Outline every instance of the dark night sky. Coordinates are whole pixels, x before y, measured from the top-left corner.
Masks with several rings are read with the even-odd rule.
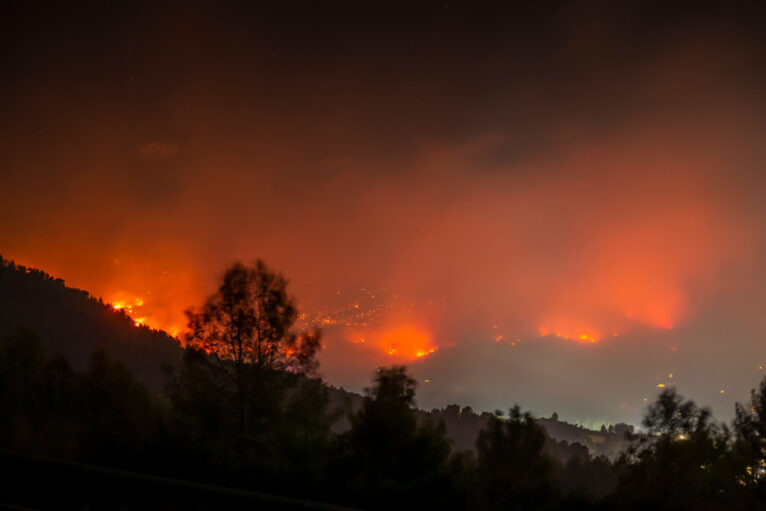
[[[410,361],[420,349],[439,349],[412,362],[423,407],[458,401],[482,409],[504,408],[516,401],[540,414],[590,422],[635,420],[661,384],[675,385],[725,418],[761,377],[766,358],[764,209],[766,12],[757,2],[408,2],[111,2],[66,3],[6,2],[0,14],[3,80],[0,84],[0,254],[39,267],[111,301],[144,301],[136,309],[150,324],[173,331],[183,328],[182,310],[201,301],[229,262],[262,257],[286,274],[310,318],[341,318],[339,311],[369,311],[370,325],[328,326],[322,371],[331,383],[363,388],[376,364]],[[399,356],[384,353],[395,336],[403,338]]]

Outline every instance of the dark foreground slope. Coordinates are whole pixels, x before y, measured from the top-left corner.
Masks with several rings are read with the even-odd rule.
[[[78,369],[86,367],[94,350],[102,349],[124,364],[136,378],[154,392],[162,391],[166,380],[165,368],[175,366],[183,353],[179,342],[164,332],[136,326],[131,318],[122,312],[113,310],[108,304],[84,291],[67,287],[62,279],[55,278],[42,271],[15,264],[0,257],[0,339],[13,335],[21,327],[26,327],[36,332],[43,341],[45,351],[49,356],[58,353],[62,354]]]

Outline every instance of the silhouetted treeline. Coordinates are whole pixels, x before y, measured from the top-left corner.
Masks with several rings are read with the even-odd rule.
[[[95,352],[87,369],[75,370],[61,354],[45,358],[40,339],[32,330],[21,329],[0,345],[0,404],[4,412],[0,421],[0,449],[4,452],[73,461],[283,495],[368,508],[389,509],[435,507],[450,509],[473,509],[480,495],[489,509],[497,489],[482,486],[486,474],[498,474],[493,465],[507,456],[517,462],[516,472],[537,462],[539,474],[547,478],[544,486],[514,490],[510,498],[537,499],[550,490],[553,499],[559,499],[556,479],[564,475],[563,468],[545,451],[549,439],[542,428],[526,416],[521,431],[529,432],[523,441],[507,443],[517,435],[496,432],[519,421],[515,416],[508,420],[492,416],[488,420],[489,435],[481,434],[478,452],[454,450],[442,421],[428,418],[415,409],[415,384],[403,367],[380,368],[360,410],[350,416],[350,428],[337,436],[331,433],[332,414],[328,405],[327,389],[319,379],[300,373],[269,369],[258,376],[259,384],[246,405],[252,418],[243,434],[240,429],[236,402],[228,400],[221,381],[211,374],[212,356],[197,349],[187,348],[181,366],[162,397],[148,392],[125,367],[102,351]],[[579,463],[591,464],[586,448],[581,448]],[[537,475],[525,480],[536,486]],[[491,483],[505,488],[504,479]]]
[[[350,429],[339,435],[332,434],[326,387],[317,379],[303,374],[272,370],[262,376],[262,391],[253,397],[251,412],[258,417],[242,436],[233,406],[210,386],[208,376],[200,375],[211,356],[198,350],[186,349],[183,363],[164,396],[152,395],[120,364],[101,351],[95,352],[86,370],[75,370],[60,354],[45,358],[38,335],[24,328],[2,342],[0,349],[0,448],[5,452],[80,462],[324,502],[379,509],[543,509],[594,507],[628,509],[757,509],[766,502],[763,483],[766,379],[749,402],[738,406],[736,421],[729,427],[714,422],[708,411],[666,389],[649,409],[644,421],[645,434],[633,436],[632,446],[614,465],[604,456],[592,458],[584,446],[553,441],[530,415],[514,406],[507,415],[483,415],[486,425],[479,435],[475,451],[458,451],[448,436],[443,422],[415,410],[415,384],[403,367],[380,368],[360,407],[350,418]],[[551,442],[566,454],[551,455]]]
[[[623,423],[603,427],[600,431],[591,430],[559,419],[555,412],[551,418],[535,418],[536,422],[544,428],[549,437],[546,447],[547,452],[564,464],[574,455],[579,455],[582,449],[593,455],[606,457],[613,460],[618,458],[629,446],[628,434],[633,432],[633,427]],[[488,412],[475,413],[470,406],[463,407],[453,404],[441,409],[418,412],[432,420],[440,420],[444,422],[448,435],[454,443],[454,447],[460,450],[476,450],[476,443],[481,430],[485,429],[489,420],[494,415]]]
[[[746,403],[737,405],[736,418],[730,426],[714,421],[709,411],[666,389],[648,409],[640,435],[624,425],[597,433],[604,435],[626,434],[628,449],[613,462],[605,456],[594,456],[583,443],[552,440],[538,421],[515,405],[507,413],[481,414],[456,406],[426,412],[416,409],[416,384],[404,367],[379,368],[363,398],[327,386],[315,374],[319,332],[293,333],[294,301],[285,293],[286,281],[259,261],[252,267],[236,265],[229,269],[218,291],[199,309],[189,311],[190,329],[185,350],[169,342],[181,355],[171,364],[154,350],[138,351],[134,360],[141,367],[166,365],[164,390],[153,392],[122,362],[123,351],[94,350],[85,364],[74,364],[56,350],[57,342],[44,342],[46,330],[16,328],[0,342],[0,468],[14,484],[0,499],[0,503],[44,507],[149,509],[218,507],[236,509],[252,505],[258,495],[225,490],[231,488],[366,509],[760,509],[766,504],[766,379]],[[72,293],[50,277],[5,264],[2,278],[14,280],[15,289],[33,288],[46,307],[82,300],[84,309],[98,311],[98,301]],[[98,327],[83,324],[71,331],[104,333],[109,339],[129,340],[106,330],[123,331],[125,317],[108,310],[117,319],[105,319],[93,312]],[[266,498],[270,506],[303,506],[300,502]],[[54,494],[44,498],[46,488],[35,487],[43,480]],[[107,472],[97,467],[109,467],[131,472]],[[91,338],[83,346],[103,346]],[[130,326],[132,332],[154,333]],[[210,504],[220,494],[220,507]],[[89,311],[78,320],[87,323]],[[43,305],[33,309],[44,315]]]

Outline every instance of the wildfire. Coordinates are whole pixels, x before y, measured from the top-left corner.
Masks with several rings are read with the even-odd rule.
[[[417,358],[421,358],[425,356],[433,353],[437,351],[439,347],[431,347],[426,350],[420,350],[416,352],[416,356]]]
[[[612,323],[612,328],[596,327],[583,325],[592,325],[598,322],[582,322],[570,319],[564,320],[559,318],[549,319],[538,328],[539,335],[543,337],[554,336],[562,339],[573,340],[583,343],[595,343],[606,337],[618,337],[625,327],[631,323],[644,325],[659,329],[671,329],[675,326],[667,314],[656,314],[651,317],[637,317],[629,310],[620,318],[615,319]],[[628,323],[623,324],[623,328],[613,329],[626,320]]]
[[[141,313],[141,310],[144,305],[144,300],[140,298],[135,298],[128,300],[123,299],[111,301],[109,304],[112,309],[116,311],[124,311],[129,316],[130,316],[135,327],[149,326],[153,328],[157,326],[152,325],[149,318],[144,316],[136,317],[136,315]],[[178,329],[173,329],[170,333],[175,338],[178,334]]]
[[[141,308],[144,304],[144,300],[140,298],[136,298],[132,300],[112,300],[109,305],[115,310],[123,310],[129,315],[133,314],[135,309]]]
[[[408,359],[415,359],[424,357],[437,351],[438,347],[431,344],[430,334],[426,331],[412,326],[404,326],[385,331],[382,333],[380,341],[388,354],[394,356],[399,356]]]
[[[555,330],[545,327],[541,327],[538,329],[540,336],[545,337],[552,335],[562,339],[573,340],[584,343],[594,343],[600,340],[598,336],[590,330],[586,329],[574,329],[571,331],[564,331],[560,329]],[[618,334],[613,333],[613,337]]]
[[[438,351],[439,347],[432,342],[430,333],[425,328],[407,325],[385,329],[367,329],[363,335],[358,332],[349,334],[348,339],[353,344],[379,349],[388,356],[411,360],[423,358]]]

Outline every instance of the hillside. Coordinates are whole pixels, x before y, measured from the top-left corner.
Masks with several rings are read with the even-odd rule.
[[[68,287],[62,279],[55,278],[42,271],[18,265],[0,257],[0,339],[12,335],[21,327],[28,327],[40,334],[46,354],[62,353],[76,368],[84,368],[95,350],[104,349],[113,357],[121,361],[138,379],[154,392],[162,391],[167,377],[163,366],[174,366],[180,359],[182,349],[178,341],[164,332],[137,325],[123,312],[114,310],[108,304],[84,291]]]
[[[551,418],[540,418],[537,422],[544,427],[550,436],[560,441],[585,445],[593,455],[602,455],[614,460],[629,447],[629,442],[625,435],[634,431],[634,427],[623,423],[603,428],[599,431],[592,430],[573,424],[558,420],[558,416],[555,412]]]
[[[619,424],[600,431],[592,430],[560,420],[556,414],[549,418],[540,418],[536,421],[544,428],[549,437],[546,448],[551,455],[563,462],[567,461],[573,456],[581,456],[586,452],[593,456],[605,456],[613,461],[630,445],[625,434],[634,430],[626,424]],[[486,425],[492,415],[488,412],[476,413],[470,408],[453,404],[441,409],[419,410],[420,419],[443,421],[448,436],[456,449],[466,451],[475,451],[476,441],[480,432]],[[364,398],[359,394],[328,385],[330,405],[335,410],[344,409],[354,414],[362,408]],[[351,425],[346,415],[341,415],[333,426],[333,431],[337,433],[347,430]]]
[[[166,368],[175,366],[180,359],[183,349],[178,341],[164,332],[137,325],[122,311],[116,311],[101,300],[84,291],[68,287],[62,279],[55,278],[42,271],[18,265],[0,257],[0,339],[12,335],[21,327],[28,327],[39,334],[48,355],[62,353],[76,368],[85,368],[94,350],[104,349],[113,357],[121,361],[137,379],[154,392],[162,392],[167,379]],[[627,426],[611,431],[593,431],[562,421],[555,417],[537,419],[551,437],[547,450],[559,458],[568,458],[572,453],[569,445],[558,445],[562,442],[587,447],[591,454],[613,458],[627,446],[624,437]],[[459,450],[473,450],[480,430],[486,425],[490,413],[477,414],[469,407],[450,405],[445,408],[419,412],[421,417],[443,420],[449,436]],[[331,409],[355,412],[361,408],[364,396],[328,385]],[[335,433],[344,431],[351,426],[346,413],[341,412],[333,427]]]

